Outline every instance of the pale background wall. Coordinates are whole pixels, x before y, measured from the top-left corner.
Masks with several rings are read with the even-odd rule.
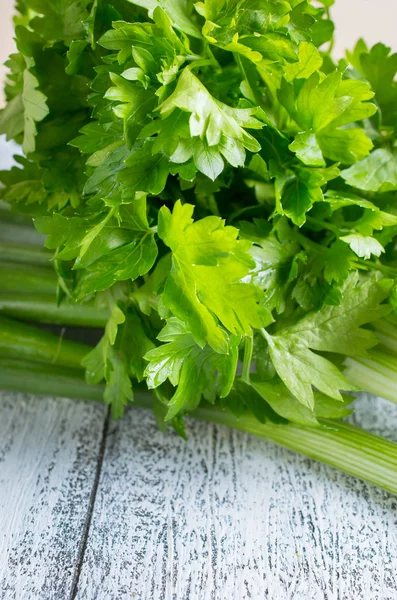
[[[337,36],[335,48],[335,53],[340,56],[345,48],[352,46],[358,37],[364,37],[369,45],[379,41],[383,41],[397,50],[397,0],[337,0],[332,10],[334,18],[337,24]],[[0,81],[4,80],[5,70],[3,64],[14,47],[12,37],[12,16],[14,0],[0,0]],[[4,103],[4,98],[1,90],[0,95],[0,106]]]

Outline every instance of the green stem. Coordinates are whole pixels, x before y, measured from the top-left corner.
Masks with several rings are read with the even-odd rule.
[[[250,379],[250,371],[253,353],[253,336],[246,336],[245,340],[244,353],[242,367],[242,373],[241,377],[245,382],[249,383]]]
[[[13,293],[5,294],[0,293],[0,312],[9,316],[15,317],[22,320],[61,325],[78,326],[89,328],[101,328],[105,326],[109,316],[109,310],[104,308],[98,308],[93,302],[81,303],[74,303],[65,299],[59,306],[57,306],[52,295],[39,294],[35,295],[31,294],[27,295]]]
[[[386,276],[392,278],[396,278],[397,271],[395,268],[384,265],[379,262],[375,262],[367,259],[356,259],[354,265],[358,268],[382,272]]]
[[[327,252],[327,247],[323,246],[312,240],[297,232],[294,232],[294,237],[300,244],[304,249],[310,250],[314,250],[315,252],[319,252],[323,254]]]
[[[392,316],[381,320],[374,323],[374,328],[378,338],[382,346],[392,352],[397,353],[397,328],[395,322],[395,318]]]
[[[15,292],[19,292],[19,294],[32,294],[32,293],[48,295],[52,295],[55,301],[57,284],[57,276],[54,270],[39,264],[34,265],[28,264],[4,262],[0,262],[0,275],[1,289],[0,293]],[[0,253],[2,249],[0,245]]]
[[[298,452],[374,484],[392,493],[397,495],[397,445],[345,423],[328,420],[323,422],[324,428],[301,426],[296,424],[278,425],[268,422],[262,425],[251,414],[245,414],[239,418],[215,405],[204,404],[191,415],[198,419],[222,425],[226,425],[273,442],[281,446]],[[0,358],[0,388],[17,391],[101,401],[103,390],[103,386],[88,386],[84,381],[81,371],[19,361],[5,360]],[[152,406],[153,394],[137,392],[134,404],[148,408]]]
[[[364,357],[346,358],[344,362],[344,373],[350,382],[364,390],[391,401],[397,404],[397,321],[395,316],[392,314],[385,318],[374,323],[372,327],[381,343],[374,348],[368,351],[368,355]]]
[[[50,263],[48,268],[43,263],[39,265],[38,260],[43,260],[44,255],[36,249],[32,249],[32,260],[36,260],[36,264],[26,264],[27,255],[31,250],[15,246],[11,252],[12,258],[19,258],[25,262],[0,262],[0,311],[4,314],[26,320],[53,324],[92,327],[104,327],[110,314],[107,308],[98,308],[93,302],[83,303],[76,303],[66,298],[58,307],[56,303],[57,284],[58,278]]]
[[[17,242],[24,245],[42,247],[44,243],[44,236],[34,229],[32,219],[24,216],[12,213],[9,209],[0,208],[0,241],[13,244]]]
[[[301,426],[293,423],[279,425],[269,422],[261,425],[252,414],[245,414],[239,418],[217,406],[203,405],[192,414],[199,419],[230,426],[266,439],[342,470],[379,486],[393,493],[397,493],[397,446],[362,430],[341,422],[327,420],[321,423],[327,427],[319,428]],[[96,400],[102,400],[103,386],[88,386],[84,381],[81,360],[91,348],[82,344],[60,339],[50,333],[1,317],[0,322],[0,387],[10,390]],[[140,395],[136,398],[138,404],[151,404],[149,397]],[[250,354],[251,345],[248,341],[246,348],[246,365]]]
[[[75,369],[81,369],[81,361],[92,348],[83,344],[74,342],[52,334],[46,331],[0,316],[0,356],[4,358],[20,359],[52,365],[57,365]]]
[[[368,352],[368,357],[350,358],[346,358],[344,362],[344,374],[350,383],[364,390],[393,402],[397,404],[397,356],[384,349],[379,347]]]
[[[0,388],[5,390],[30,394],[48,395],[75,399],[88,400],[103,402],[104,385],[87,385],[82,371],[68,368],[6,358],[0,357]]]
[[[52,269],[51,260],[53,253],[42,247],[28,246],[29,245],[23,246],[10,243],[2,242],[0,245],[0,252],[1,260],[3,261],[15,263],[22,263],[26,265],[37,265],[46,266]]]
[[[255,68],[250,71],[245,68],[240,54],[236,53],[233,53],[233,56],[239,68],[241,75],[248,85],[257,105],[257,106],[261,107],[263,102],[262,96],[260,92],[256,81],[254,81],[252,76],[252,72],[256,72]]]
[[[0,201],[0,222],[2,223],[13,224],[22,227],[28,228],[32,228],[33,221],[31,217],[13,212],[9,204],[1,200]]]
[[[323,220],[307,216],[306,221],[308,225],[312,225],[321,229],[326,229],[330,231],[339,237],[340,233],[340,229],[336,226]]]

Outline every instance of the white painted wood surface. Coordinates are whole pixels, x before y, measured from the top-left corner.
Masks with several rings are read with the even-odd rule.
[[[96,405],[2,393],[0,397],[0,545],[0,598],[59,600],[75,598],[82,600],[266,600],[394,600],[397,596],[397,498],[348,476],[250,436],[221,427],[189,421],[189,442],[158,431],[151,415],[142,409],[131,409],[124,420],[110,424],[105,439],[103,463],[99,458],[104,420],[103,408]],[[397,406],[364,395],[357,404],[356,422],[397,442]],[[100,465],[99,485],[96,490],[94,478]]]
[[[63,600],[70,596],[78,562],[79,554],[84,537],[84,528],[96,471],[105,413],[102,406],[64,400],[59,400],[0,392],[0,600]]]
[[[126,420],[111,426],[77,598],[84,600],[113,598],[226,600],[247,598],[276,600],[365,599],[391,599],[397,597],[397,500],[375,488],[258,439],[226,428],[199,423],[190,423],[188,444],[171,434],[167,436],[157,431],[152,418],[142,410],[128,412]],[[377,430],[393,438],[397,419],[397,407],[377,400],[380,415],[374,421]],[[357,417],[370,423],[376,403],[364,400]]]

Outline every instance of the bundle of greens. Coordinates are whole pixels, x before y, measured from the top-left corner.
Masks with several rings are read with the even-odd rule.
[[[120,418],[130,403],[150,403],[161,428],[171,425],[183,436],[185,414],[237,427],[314,457],[397,493],[397,446],[339,420],[350,413],[351,392],[361,388],[397,402],[397,203],[397,159],[395,154],[397,119],[397,56],[381,43],[369,49],[362,40],[337,64],[331,57],[334,29],[329,10],[334,0],[203,0],[18,0],[15,33],[18,52],[10,56],[6,106],[0,115],[0,132],[21,144],[24,155],[10,171],[0,173],[2,203],[0,229],[0,387],[106,401],[114,418]],[[95,348],[61,337],[21,321],[103,329]],[[141,389],[154,390],[149,401]]]

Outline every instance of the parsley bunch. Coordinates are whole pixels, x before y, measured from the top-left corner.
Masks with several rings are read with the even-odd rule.
[[[2,206],[0,230],[1,266],[0,311],[19,320],[103,328],[103,335],[94,348],[63,340],[2,316],[0,338],[1,386],[104,399],[117,419],[143,385],[154,391],[153,409],[161,427],[169,423],[184,436],[184,415],[190,413],[257,433],[396,491],[397,452],[394,446],[335,420],[349,414],[350,392],[363,388],[397,401],[397,300],[395,280],[397,276],[397,160],[395,151],[397,120],[397,56],[380,43],[369,50],[362,40],[336,64],[331,57],[334,29],[329,10],[334,0],[203,0],[18,0],[15,33],[18,52],[10,57],[6,107],[0,114],[0,132],[21,144],[24,155],[10,171],[0,173]],[[368,443],[375,455],[368,467],[358,449]],[[375,470],[376,461],[386,461],[384,480]],[[347,459],[340,448],[348,448],[353,458]],[[24,384],[17,373],[26,372]],[[37,233],[29,226],[32,216]]]

